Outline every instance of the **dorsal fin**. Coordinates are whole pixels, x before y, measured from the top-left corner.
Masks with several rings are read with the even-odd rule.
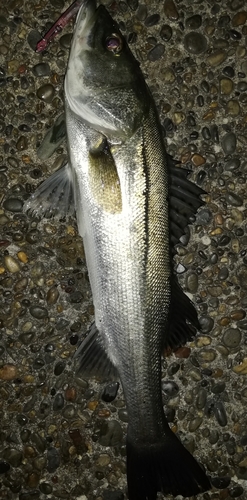
[[[169,155],[167,155],[167,161],[169,180],[169,209],[170,231],[170,239],[172,254],[175,253],[174,248],[183,234],[185,234],[185,229],[192,221],[191,219],[196,215],[197,209],[205,203],[200,197],[202,195],[207,193],[187,178],[190,172],[188,169],[184,169],[177,166],[179,164]]]

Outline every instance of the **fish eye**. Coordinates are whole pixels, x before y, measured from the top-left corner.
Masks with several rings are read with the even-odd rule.
[[[123,39],[117,34],[113,33],[111,36],[107,37],[105,43],[107,50],[114,53],[115,54],[119,54],[121,51],[123,47]]]

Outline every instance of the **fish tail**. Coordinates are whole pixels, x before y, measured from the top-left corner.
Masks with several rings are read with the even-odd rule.
[[[169,429],[163,441],[155,444],[139,446],[135,443],[127,436],[127,475],[129,496],[129,500],[156,500],[157,492],[161,492],[165,494],[180,495],[187,497],[209,490],[211,486],[208,478],[199,464],[182,444],[173,432]]]

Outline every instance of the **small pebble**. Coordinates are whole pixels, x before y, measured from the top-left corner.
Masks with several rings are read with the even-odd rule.
[[[50,495],[52,492],[52,485],[48,484],[50,483],[45,482],[41,482],[39,486],[40,491],[45,495]]]
[[[42,37],[39,31],[35,30],[31,30],[28,35],[27,40],[29,45],[32,49],[34,51],[36,50],[36,46],[38,42],[39,42]]]
[[[178,125],[182,123],[185,119],[185,114],[181,112],[175,112],[174,115],[174,121],[175,125]]]
[[[220,90],[223,95],[228,95],[232,92],[233,88],[233,81],[228,78],[222,78],[220,81]]]
[[[225,246],[229,244],[231,240],[230,236],[226,235],[228,234],[223,234],[219,239],[218,241],[218,245],[221,246]],[[222,268],[219,274],[219,279],[226,279],[228,276],[228,272],[226,268]]]
[[[148,60],[154,62],[161,58],[163,55],[165,51],[165,46],[162,44],[157,44],[154,48],[150,50],[147,56]]]
[[[236,170],[240,166],[240,162],[239,158],[235,157],[237,158],[232,158],[228,160],[225,164],[225,170],[232,171]]]
[[[188,275],[186,280],[187,290],[191,293],[196,293],[198,288],[198,276],[196,273],[192,273]]]
[[[232,26],[235,27],[242,25],[244,25],[247,20],[247,11],[244,10],[244,11],[237,12],[233,17],[232,20]]]
[[[237,328],[228,328],[224,333],[222,341],[228,348],[234,348],[238,346],[240,344],[241,340],[241,333],[239,329]]]
[[[231,319],[235,320],[233,321],[238,321],[244,319],[246,315],[245,311],[241,310],[235,310],[233,311],[232,311],[230,315]]]
[[[202,423],[203,419],[200,417],[195,417],[194,419],[190,421],[189,426],[189,430],[190,432],[194,432],[199,428]]]
[[[232,154],[234,153],[236,149],[237,139],[235,133],[231,132],[225,134],[221,141],[222,147],[226,155],[227,154]]]
[[[66,319],[62,317],[59,317],[56,324],[56,328],[58,331],[63,330],[67,328],[69,324],[69,321]]]
[[[41,471],[45,469],[47,464],[47,460],[46,457],[42,456],[39,457],[35,458],[34,458],[33,462],[34,468],[40,471]]]
[[[187,18],[185,23],[186,27],[193,30],[194,29],[199,29],[202,23],[202,19],[201,15],[197,14],[196,14],[192,16],[188,18]]]
[[[206,51],[207,49],[207,40],[205,36],[198,32],[193,31],[185,35],[184,42],[185,49],[190,53],[193,54],[200,54]]]
[[[26,263],[28,262],[28,257],[26,253],[22,251],[19,251],[17,254],[18,258],[21,262],[25,264]]]
[[[210,432],[209,439],[210,444],[216,444],[219,438],[219,434],[217,430],[213,430]]]
[[[11,364],[7,364],[0,367],[0,379],[8,381],[13,380],[16,378],[17,378],[18,371],[16,366]]]
[[[216,458],[210,458],[208,459],[207,459],[206,463],[207,467],[210,472],[216,472],[218,469],[218,463]]]
[[[68,433],[70,438],[72,441],[76,449],[79,454],[87,452],[88,450],[85,440],[84,436],[81,433],[79,429],[75,428],[71,429],[70,429]]]
[[[41,100],[47,103],[51,103],[54,97],[55,93],[55,89],[53,85],[48,83],[43,85],[37,90],[37,97]]]
[[[116,398],[119,387],[119,383],[117,382],[112,382],[106,386],[103,392],[101,397],[103,401],[108,402],[112,402]]]
[[[196,404],[197,408],[200,410],[204,408],[206,403],[207,397],[207,392],[204,388],[200,388],[198,394],[197,393]]]
[[[218,422],[221,427],[225,427],[227,424],[227,417],[225,407],[223,403],[224,402],[219,401],[215,403],[214,412],[216,418]]]
[[[244,358],[244,359],[241,363],[234,366],[233,367],[233,371],[238,374],[244,375],[247,374],[247,358]]]
[[[197,154],[194,154],[192,157],[192,161],[195,166],[197,167],[202,165],[206,163],[205,157],[204,159],[201,155]]]
[[[244,205],[243,204],[243,200],[240,196],[233,192],[229,192],[231,191],[227,192],[225,197],[228,204],[236,207]]]
[[[46,449],[47,447],[47,443],[45,439],[39,434],[35,432],[36,433],[32,433],[31,438],[32,442],[35,446],[35,447],[39,453],[43,453]]]
[[[211,317],[207,315],[204,315],[200,317],[200,320],[201,330],[203,334],[207,334],[212,331],[212,330],[214,326],[214,319]],[[209,345],[210,341],[210,338],[205,336],[203,337],[199,337],[198,340],[201,338],[201,345]]]
[[[39,241],[40,237],[40,234],[38,230],[36,229],[31,229],[26,235],[26,241],[31,244],[35,244]]]
[[[137,10],[139,2],[139,0],[127,0],[127,3],[132,11],[133,11]]]
[[[120,419],[120,420],[127,423],[128,421],[128,414],[126,409],[121,409],[118,411],[118,415]]]
[[[166,24],[162,26],[160,33],[160,37],[166,42],[167,42],[171,39],[173,32],[171,26],[167,24]]]
[[[8,472],[10,469],[10,464],[4,461],[0,461],[0,474],[4,474]]]
[[[199,359],[201,363],[206,362],[212,362],[216,357],[216,352],[212,349],[201,349],[199,353],[198,354],[198,359]]]
[[[35,305],[36,306],[31,306],[29,310],[31,315],[35,318],[38,319],[43,319],[48,317],[48,312],[46,308],[41,306]]]
[[[17,423],[21,426],[23,427],[27,425],[28,423],[28,419],[25,415],[19,414],[18,414],[16,418]]]
[[[225,390],[226,386],[225,382],[223,381],[216,383],[212,388],[212,393],[216,394],[220,394],[221,393]]]
[[[164,13],[167,18],[172,21],[174,21],[178,20],[179,16],[175,3],[174,4],[173,0],[165,0],[164,7]]]
[[[19,65],[19,60],[15,59],[13,59],[7,62],[8,73],[12,75],[13,74],[17,73]]]
[[[20,136],[16,144],[16,147],[18,151],[23,151],[27,149],[28,147],[28,141],[27,137],[23,136]]]
[[[22,212],[23,202],[24,201],[17,199],[19,198],[7,198],[3,203],[3,207],[7,210],[11,212],[17,213],[18,212]]]
[[[48,291],[46,296],[46,300],[48,305],[52,305],[56,303],[59,297],[59,292],[56,286],[52,286]]]
[[[55,366],[54,370],[54,374],[57,376],[61,375],[61,374],[64,370],[66,366],[66,363],[62,361],[58,361]]]
[[[10,273],[15,273],[19,272],[21,268],[17,260],[13,258],[14,257],[7,255],[9,256],[5,256],[4,260],[6,268],[7,268]]]
[[[162,390],[167,400],[174,397],[178,394],[179,390],[179,388],[177,384],[173,381],[162,381]]]
[[[231,498],[237,498],[241,496],[244,492],[244,490],[242,486],[240,485],[236,485],[230,488],[229,489],[229,494]]]
[[[60,463],[60,454],[59,449],[57,449],[53,447],[52,447],[48,449],[47,454],[47,469],[49,473],[54,473],[57,468],[59,467]]]
[[[200,370],[194,367],[195,368],[191,368],[188,372],[188,376],[193,380],[196,381],[200,381],[202,378]]]
[[[72,33],[68,33],[62,36],[61,37],[59,41],[59,42],[61,46],[62,47],[66,49],[70,49],[71,45],[72,37],[73,36]]]
[[[240,106],[238,101],[236,100],[229,100],[227,103],[225,111],[227,112],[225,113],[233,116],[238,116],[240,112]]]
[[[222,50],[217,50],[209,56],[207,57],[207,61],[210,66],[215,67],[219,66],[222,62],[224,62],[227,56],[227,54]]]
[[[109,455],[107,454],[102,454],[104,453],[100,454],[95,463],[95,465],[101,467],[105,467],[110,464],[110,462],[111,460]]]
[[[62,413],[64,418],[67,419],[74,419],[76,416],[77,412],[75,406],[71,404],[67,405],[66,405]]]
[[[230,477],[213,477],[215,478],[211,478],[211,482],[214,487],[218,489],[224,489],[228,487],[230,483],[231,479]],[[214,444],[213,442],[212,444]]]
[[[148,27],[154,26],[155,25],[159,23],[160,19],[160,15],[158,14],[154,14],[149,16],[145,19],[145,23],[144,24]]]
[[[41,77],[50,75],[50,67],[48,63],[39,63],[34,66],[33,67],[33,72],[36,77]]]
[[[182,347],[178,349],[176,349],[175,354],[176,357],[179,358],[185,359],[189,357],[191,352],[191,349],[189,347],[183,346],[185,347]]]
[[[68,387],[65,391],[65,399],[68,401],[72,401],[73,403],[76,399],[77,395],[77,389],[74,387]]]

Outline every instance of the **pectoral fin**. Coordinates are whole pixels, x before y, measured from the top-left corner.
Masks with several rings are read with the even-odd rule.
[[[106,212],[113,214],[122,212],[122,202],[120,182],[116,166],[106,139],[104,138],[99,144],[95,144],[90,150],[89,155],[89,163],[90,167],[89,172],[89,179],[93,196],[98,205]]]
[[[46,180],[42,183],[25,203],[23,208],[25,212],[29,211],[33,214],[45,217],[57,216],[62,217],[66,215],[72,215],[74,211],[74,200],[72,176],[71,170],[68,164],[66,165],[54,173]]]

